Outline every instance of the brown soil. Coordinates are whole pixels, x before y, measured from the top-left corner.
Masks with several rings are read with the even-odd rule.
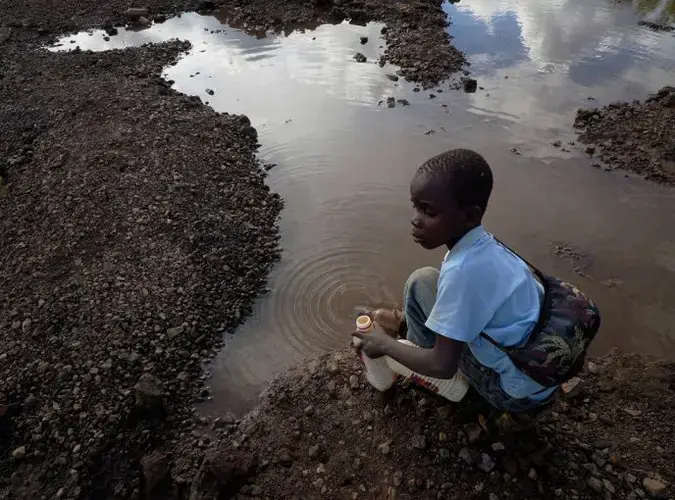
[[[675,87],[665,87],[642,103],[638,101],[615,103],[599,109],[579,109],[574,126],[580,130],[580,140],[589,145],[586,150],[589,155],[596,155],[607,165],[606,169],[619,168],[635,172],[651,180],[661,183],[671,185],[675,184],[675,98]]]
[[[253,499],[284,498],[480,499],[517,498],[611,499],[667,498],[673,491],[675,381],[675,364],[615,352],[592,362],[578,390],[558,399],[550,411],[540,414],[531,428],[507,431],[474,395],[457,406],[419,389],[397,387],[382,395],[373,390],[362,377],[360,361],[350,352],[326,355],[277,379],[265,394],[259,407],[240,424],[228,439],[209,453],[193,486],[193,500],[222,498]],[[485,417],[485,428],[481,427],[479,413]],[[657,493],[658,482],[666,487]]]

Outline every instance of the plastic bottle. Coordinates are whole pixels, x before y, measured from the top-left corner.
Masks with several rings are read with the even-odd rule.
[[[365,353],[361,352],[361,358],[365,366],[366,372],[366,377],[369,383],[375,388],[380,391],[384,391],[391,387],[398,377],[396,373],[388,366],[386,359],[382,357],[375,359],[368,357]],[[356,321],[357,330],[362,333],[366,334],[374,332],[374,325],[370,317],[364,315],[358,317]],[[353,337],[353,344],[358,347],[361,343],[360,339]]]
[[[388,356],[375,359],[370,358],[362,352],[361,357],[366,369],[366,377],[370,384],[378,390],[384,391],[391,387],[399,375],[409,379],[414,383],[426,388],[451,401],[458,402],[464,397],[469,387],[468,381],[459,369],[452,379],[441,379],[419,375]],[[369,316],[358,316],[356,324],[359,331],[363,333],[373,333],[374,325]],[[417,347],[413,342],[401,339],[398,341],[410,346]],[[354,346],[360,345],[361,339],[353,338]]]

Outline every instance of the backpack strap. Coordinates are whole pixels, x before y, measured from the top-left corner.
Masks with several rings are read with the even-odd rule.
[[[552,298],[550,293],[548,281],[545,275],[536,267],[500,240],[493,235],[494,239],[508,251],[527,265],[541,283],[544,289],[544,299],[541,305],[539,316],[537,322],[529,334],[528,339],[537,334],[542,330],[549,318],[550,314]],[[502,351],[508,354],[507,350],[484,332],[480,332],[480,336]]]

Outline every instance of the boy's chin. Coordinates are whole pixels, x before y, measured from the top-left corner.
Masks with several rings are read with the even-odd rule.
[[[415,243],[416,243],[423,248],[427,250],[432,250],[442,245],[440,244],[430,243],[430,242],[423,240],[418,239],[414,239]]]

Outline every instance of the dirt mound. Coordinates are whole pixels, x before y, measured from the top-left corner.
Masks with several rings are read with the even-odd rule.
[[[592,156],[598,150],[598,157],[607,164],[607,168],[619,168],[635,172],[653,181],[670,185],[675,184],[675,134],[671,131],[675,130],[675,87],[664,87],[656,94],[643,101],[614,103],[600,109],[582,109],[578,110],[574,126],[580,130],[580,140],[590,146],[585,150]]]
[[[261,405],[245,419],[226,444],[210,452],[193,487],[193,499],[235,498],[240,499],[289,498],[483,499],[512,498],[666,498],[675,478],[672,468],[675,397],[675,365],[617,353],[591,362],[580,386],[567,397],[561,397],[550,411],[539,414],[533,428],[505,431],[504,420],[492,415],[476,396],[456,406],[423,391],[398,387],[383,395],[373,391],[362,376],[360,362],[350,353],[327,355],[275,381],[264,396]]]
[[[216,113],[198,100],[173,92],[159,76],[161,68],[177,58],[189,45],[174,42],[140,49],[102,53],[31,53],[17,57],[2,70],[0,110],[0,163],[4,175],[0,193],[0,404],[7,411],[0,419],[0,498],[6,490],[17,496],[61,496],[127,497],[142,488],[139,460],[148,451],[183,440],[197,421],[192,409],[204,377],[202,362],[218,349],[225,333],[233,330],[251,310],[253,299],[264,290],[267,273],[279,255],[276,222],[282,202],[264,183],[265,174],[256,157],[256,133],[246,117]]]

